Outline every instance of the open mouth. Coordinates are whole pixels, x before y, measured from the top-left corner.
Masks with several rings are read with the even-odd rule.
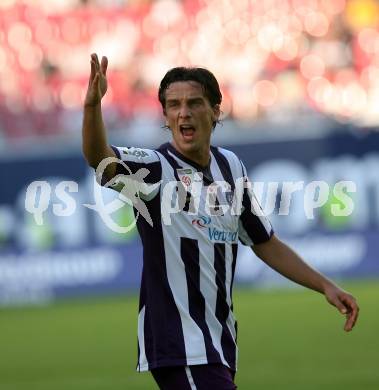
[[[192,139],[193,136],[195,132],[195,128],[191,125],[180,125],[180,130],[182,134],[185,139]]]

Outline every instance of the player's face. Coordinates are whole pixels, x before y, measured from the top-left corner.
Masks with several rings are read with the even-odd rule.
[[[198,82],[192,81],[179,81],[170,84],[165,93],[166,102],[165,109],[166,125],[172,130],[172,144],[178,151],[186,157],[202,165],[207,165],[209,158],[210,139],[213,127],[213,122],[217,120],[220,114],[219,104],[211,108],[209,100],[204,94],[203,88]]]

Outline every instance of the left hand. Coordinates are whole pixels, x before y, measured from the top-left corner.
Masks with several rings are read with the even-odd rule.
[[[340,289],[336,286],[330,286],[325,289],[324,293],[326,298],[328,302],[336,307],[341,313],[346,315],[346,321],[344,327],[344,331],[348,332],[352,330],[357,320],[359,311],[359,307],[354,297],[350,294],[345,291]]]

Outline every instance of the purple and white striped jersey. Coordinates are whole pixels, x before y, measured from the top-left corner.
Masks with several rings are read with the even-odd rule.
[[[221,363],[233,370],[237,369],[237,324],[233,314],[232,289],[237,253],[238,240],[249,246],[266,241],[274,234],[270,223],[263,214],[255,198],[244,186],[247,181],[246,170],[237,156],[230,151],[221,148],[211,147],[211,159],[208,167],[204,169],[177,152],[171,144],[167,143],[155,150],[120,147],[112,147],[123,164],[118,164],[117,174],[135,174],[140,168],[146,168],[148,172],[143,184],[158,183],[151,192],[141,191],[140,196],[144,201],[151,218],[152,224],[139,215],[137,226],[143,245],[143,264],[138,321],[138,371],[144,371],[159,367],[181,365],[185,366],[212,363]],[[233,212],[232,202],[239,197],[241,206],[240,212]],[[175,209],[171,197],[177,197],[179,208]],[[185,196],[180,204],[180,194]],[[192,191],[196,184],[197,191]]]

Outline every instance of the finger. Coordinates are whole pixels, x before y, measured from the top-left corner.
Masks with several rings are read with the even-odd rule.
[[[346,319],[344,327],[344,329],[347,333],[348,332],[352,330],[354,326],[356,321],[356,316],[352,313],[350,313],[346,315]]]
[[[358,316],[359,308],[355,300],[352,296],[346,295],[348,296],[343,296],[341,299],[347,307],[348,308],[348,312],[346,316],[346,320],[344,329],[346,330],[344,331],[350,331],[353,327],[354,326]]]
[[[101,62],[101,71],[105,77],[107,70],[108,64],[108,60],[106,56],[103,56]]]
[[[341,314],[346,314],[348,313],[348,309],[341,300],[337,297],[336,299],[331,300],[331,303],[338,309]]]
[[[97,71],[100,70],[100,66],[97,54],[96,53],[92,53],[91,55],[91,59],[94,61],[95,67]]]
[[[92,80],[90,79],[88,87],[88,92],[86,93],[91,93],[91,94],[95,93],[96,94],[99,87],[99,82],[100,76],[98,72],[96,72]]]
[[[95,64],[93,60],[92,59],[90,63],[91,65],[90,81],[90,82],[93,81],[94,78],[96,74],[96,69]]]
[[[100,74],[101,73],[97,72],[94,78],[93,83],[94,87],[97,88],[99,83],[100,78]]]
[[[354,299],[352,302],[350,302],[349,312],[346,317],[345,327],[344,328],[347,332],[352,330],[358,318],[359,312],[359,308]]]

